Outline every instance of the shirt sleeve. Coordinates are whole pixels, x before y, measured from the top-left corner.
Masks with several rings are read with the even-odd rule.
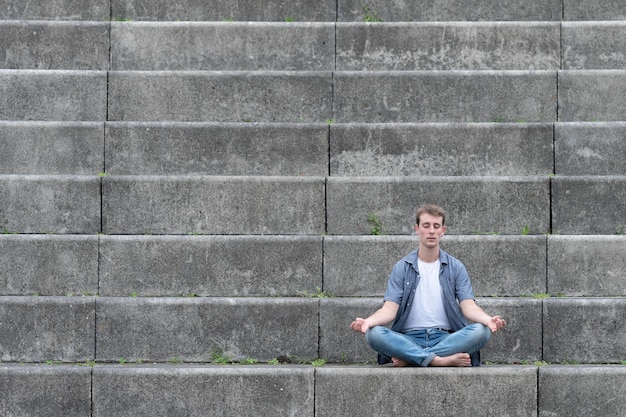
[[[401,304],[403,294],[404,284],[404,263],[405,262],[401,261],[396,264],[392,270],[388,279],[387,287],[384,296],[383,301],[391,301],[396,303]]]
[[[455,275],[455,295],[459,303],[467,299],[475,299],[474,293],[468,273],[464,265],[459,261],[457,261],[453,271]]]

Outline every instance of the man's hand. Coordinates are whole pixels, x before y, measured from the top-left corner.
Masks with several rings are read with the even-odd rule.
[[[357,318],[351,323],[350,328],[353,330],[360,333],[365,334],[370,327],[369,323],[364,319],[362,318]]]
[[[500,330],[506,326],[506,321],[499,316],[492,316],[487,326],[492,331],[490,332],[495,333]]]

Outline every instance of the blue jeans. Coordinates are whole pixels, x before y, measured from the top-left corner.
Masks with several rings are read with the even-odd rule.
[[[483,324],[473,323],[453,333],[442,330],[434,329],[415,330],[405,333],[400,333],[389,329],[383,326],[376,326],[368,330],[365,336],[370,347],[379,353],[389,358],[394,357],[416,365],[427,367],[436,356],[444,357],[459,353],[473,354],[485,346],[492,332]]]

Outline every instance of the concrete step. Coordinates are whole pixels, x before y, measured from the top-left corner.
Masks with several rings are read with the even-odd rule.
[[[384,0],[338,0],[338,21],[381,20],[385,22],[400,21],[560,21],[563,16],[561,0],[533,0],[522,2],[511,0],[440,0],[425,2],[418,2],[403,0],[388,1]]]
[[[315,1],[311,0],[268,0],[260,2],[253,0],[233,0],[212,2],[209,8],[203,0],[185,0],[174,3],[166,0],[110,0],[111,6],[111,15],[113,19],[124,19],[144,21],[221,21],[225,20],[250,21],[336,21],[336,0]]]
[[[114,71],[109,74],[109,120],[114,121],[229,121],[322,122],[328,120],[339,122],[503,122],[508,121],[547,122],[556,120],[556,73],[551,71],[447,71],[337,72],[333,74],[321,71],[313,72],[290,71],[286,72],[172,72]]]
[[[397,260],[415,249],[417,242],[414,236],[136,236],[23,235],[0,234],[0,262],[4,267],[0,274],[0,295],[49,296],[96,294],[102,296],[314,296],[321,289],[335,297],[382,297],[390,271]],[[444,249],[464,262],[472,279],[475,295],[485,297],[522,297],[548,293],[554,296],[626,297],[623,284],[625,265],[621,257],[626,241],[623,235],[565,236],[447,235],[442,243]],[[354,267],[354,259],[359,259],[359,268]]]
[[[87,360],[102,362],[213,362],[217,354],[230,361],[255,360],[263,362],[286,357],[295,362],[308,362],[320,357],[332,363],[374,363],[377,355],[366,344],[363,335],[352,332],[348,326],[355,317],[365,317],[381,306],[381,297],[338,298],[294,297],[105,297],[82,296],[62,297],[22,296],[1,296],[0,301],[0,328],[5,336],[0,343],[0,359],[4,362],[83,362]],[[488,363],[521,363],[541,360],[553,363],[622,363],[626,311],[626,299],[602,297],[503,297],[478,297],[477,301],[488,313],[505,317],[508,327],[493,336],[482,352],[482,360]]]
[[[626,60],[623,55],[626,25],[622,22],[393,22],[374,24],[360,22],[342,23],[318,22],[142,22],[33,21],[0,21],[0,37],[2,48],[0,69],[109,70],[109,53],[112,70],[296,70],[300,71],[367,70],[545,70],[626,69]]]
[[[101,182],[99,176],[73,176],[65,175],[51,176],[29,175],[0,175],[0,193],[3,197],[0,201],[0,224],[4,233],[33,233],[80,234],[93,234],[99,232],[101,228]]]
[[[286,70],[330,71],[334,69],[335,53],[335,23],[316,23],[308,22],[280,23],[258,22],[140,22],[122,23],[112,22],[111,27],[111,69],[116,70]]]
[[[544,70],[555,70],[560,68],[560,24],[556,22],[423,22],[418,23],[337,23],[337,70]]]
[[[17,0],[2,0],[0,3],[0,20],[64,20],[105,21],[109,20],[110,12],[110,8],[109,1],[92,0],[55,0],[40,2],[25,2]]]
[[[332,235],[355,235],[372,234],[372,226],[381,234],[413,234],[415,208],[424,202],[436,202],[446,208],[449,215],[447,234],[520,234],[523,227],[533,234],[542,234],[550,231],[549,209],[550,181],[548,177],[527,176],[523,177],[332,177],[328,179],[327,192],[327,232]]]
[[[112,176],[102,178],[102,231],[107,234],[285,234],[322,235],[325,231],[325,179],[320,177],[218,177],[196,176]]]
[[[568,122],[581,122],[626,121],[626,109],[623,98],[626,94],[626,70],[600,70],[568,71],[559,71],[558,76],[559,89],[558,98],[558,120]]]
[[[5,69],[37,69],[80,70],[98,70],[105,71],[109,69],[109,22],[89,22],[75,21],[71,22],[37,21],[0,21],[0,68]]]
[[[328,174],[328,124],[248,123],[225,123],[107,122],[106,127],[106,171],[114,175],[202,175],[315,176],[323,177]]]
[[[53,70],[0,70],[0,120],[83,121],[105,121],[107,112],[107,73],[103,71]]]
[[[3,336],[0,340],[0,362],[41,362],[51,360],[62,362],[82,362],[95,359],[95,350],[96,298],[92,296],[68,296],[62,297],[20,296],[16,297],[0,296],[0,329]]]
[[[623,173],[622,158],[626,135],[626,122],[492,123],[296,123],[196,123],[172,122],[64,122],[0,121],[0,174],[58,175],[94,175],[104,171],[105,159],[107,173],[115,175],[228,175],[293,176],[367,176],[451,176],[548,175],[554,172],[558,175],[619,175]]]
[[[602,69],[626,69],[626,56],[624,52],[626,48],[626,21],[618,22],[562,22],[563,67],[564,70]]]
[[[0,121],[0,174],[49,175],[95,175],[104,171],[104,122],[58,122]]]
[[[92,368],[88,366],[64,365],[1,364],[0,365],[0,389],[3,394],[0,398],[0,413],[4,416],[42,416],[55,417],[59,416],[76,417],[91,415]]]
[[[94,295],[98,293],[98,280],[99,262],[98,251],[99,241],[97,236],[75,235],[25,235],[1,234],[0,239],[0,264],[4,266],[0,272],[0,295],[29,296],[37,294],[41,296],[57,296],[90,294]]]
[[[84,416],[93,411],[93,416],[149,416],[158,415],[255,416],[261,415],[336,416],[368,415],[381,416],[396,408],[409,409],[414,406],[415,395],[425,395],[420,412],[423,416],[470,415],[492,416],[513,415],[527,416],[568,414],[574,417],[593,415],[619,415],[625,406],[626,393],[622,383],[626,370],[621,366],[566,366],[562,365],[524,366],[486,366],[470,369],[423,369],[415,368],[403,370],[373,366],[329,366],[317,367],[298,365],[256,366],[158,365],[101,365],[80,367],[63,365],[1,365],[0,370],[3,395],[0,404],[3,415]],[[467,401],[450,393],[468,391],[475,401]],[[407,385],[418,388],[406,390]],[[484,396],[486,390],[492,394]]]
[[[592,175],[624,175],[624,168],[623,157],[626,153],[626,123],[622,122],[603,123],[599,122],[582,123],[572,122],[570,123],[556,123],[555,128],[555,174],[560,175],[571,175],[575,176]]]
[[[552,231],[556,234],[580,235],[591,234],[622,234],[626,225],[623,202],[626,198],[626,175],[614,176],[557,176],[552,179],[551,195],[552,205]],[[596,216],[591,213],[602,213],[602,216]]]
[[[553,172],[553,124],[524,123],[338,123],[330,125],[330,175],[334,177],[383,176],[451,176],[548,175]]]
[[[334,106],[333,119],[338,122],[390,122],[548,122],[556,120],[556,72],[548,71],[344,71],[334,73]]]
[[[323,285],[322,271],[323,259],[322,237],[292,236],[100,236],[99,296],[148,296],[181,295],[247,297],[252,296],[304,296],[316,293]]]
[[[269,121],[294,123],[303,122],[322,122],[332,117],[332,76],[331,72],[269,71],[247,72],[188,72],[175,72],[111,71],[109,75],[109,121],[212,121],[257,122]]]
[[[249,358],[264,361],[284,356],[310,361],[318,357],[318,331],[319,301],[314,298],[206,298],[196,297],[160,298],[125,297],[117,298],[99,297],[97,301],[97,325],[96,330],[97,360],[116,361],[121,358],[130,361],[143,360],[165,362],[175,360],[190,362],[210,362],[218,351],[225,356],[238,360]]]
[[[593,2],[589,2],[585,0],[564,0],[563,5],[563,16],[565,20],[572,21],[583,21],[588,20],[592,21],[609,20],[626,20],[626,10],[621,0],[601,0]]]

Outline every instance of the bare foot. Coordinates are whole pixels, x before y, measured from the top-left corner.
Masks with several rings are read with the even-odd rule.
[[[392,357],[391,360],[394,368],[395,367],[410,367],[414,366],[414,365],[408,362],[398,358]]]
[[[469,367],[471,364],[470,354],[466,353],[458,353],[445,357],[441,357],[437,356],[430,362],[430,366],[439,367]]]

